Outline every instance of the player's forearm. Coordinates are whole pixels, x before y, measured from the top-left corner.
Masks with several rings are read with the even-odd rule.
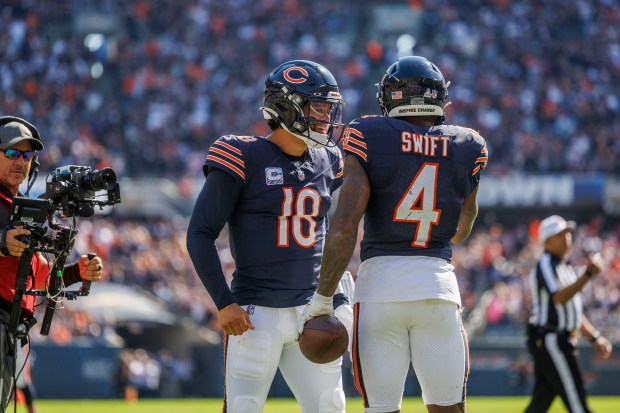
[[[458,244],[464,241],[469,236],[478,213],[477,193],[478,187],[464,199],[462,208],[456,233],[451,240],[453,244]]]
[[[461,217],[457,231],[453,238],[451,240],[453,244],[458,244],[466,240],[470,234],[473,227],[473,224],[477,215],[477,211],[474,213],[470,213],[466,216],[461,215]]]
[[[222,270],[221,262],[215,245],[215,241],[235,207],[240,188],[230,176],[224,172],[215,169],[208,176],[204,186],[197,199],[187,230],[187,249],[197,274],[218,308],[221,309],[235,302]]]
[[[325,254],[322,261],[319,283],[317,289],[318,293],[325,296],[333,296],[342,275],[346,269],[354,250],[357,240],[357,224],[347,229],[335,223],[328,234],[325,246]]]
[[[338,204],[328,231],[321,268],[317,293],[326,296],[332,296],[342,275],[346,268],[353,253],[357,241],[358,225],[365,211],[370,195],[370,185],[366,174],[358,160],[354,157],[348,157],[345,162],[345,179],[338,198]]]
[[[215,239],[212,235],[206,234],[190,227],[187,238],[187,246],[188,252],[199,278],[218,308],[221,309],[235,302],[222,270],[221,262],[215,246]]]

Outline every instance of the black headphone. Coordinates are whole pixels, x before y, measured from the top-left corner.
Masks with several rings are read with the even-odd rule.
[[[30,132],[33,138],[37,140],[43,148],[43,143],[41,139],[40,135],[36,127],[29,122],[19,117],[8,115],[10,116],[0,116],[0,127],[12,122],[16,122],[21,124],[25,126]],[[28,179],[26,195],[27,196],[33,184],[36,179],[40,165],[40,164],[36,150],[32,159],[31,167],[29,172]]]

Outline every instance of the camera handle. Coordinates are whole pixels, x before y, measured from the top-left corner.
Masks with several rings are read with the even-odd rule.
[[[83,279],[81,286],[79,290],[79,295],[82,296],[86,296],[89,294],[92,282],[92,281]],[[89,261],[93,259],[97,256],[95,253],[91,252],[87,254]]]
[[[22,302],[26,291],[28,276],[31,270],[31,261],[35,251],[31,248],[26,248],[21,255],[16,276],[15,289],[13,304],[9,325],[9,331],[11,334],[15,334],[21,319]]]
[[[72,231],[67,228],[61,227],[57,236],[57,246],[62,247],[62,252],[57,258],[52,268],[50,275],[50,279],[48,289],[48,294],[47,303],[40,331],[41,335],[48,336],[53,317],[56,307],[58,298],[62,292],[62,277],[67,257],[72,249],[75,239],[72,235]]]

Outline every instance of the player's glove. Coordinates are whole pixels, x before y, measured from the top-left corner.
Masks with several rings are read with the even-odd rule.
[[[305,307],[298,321],[297,330],[298,330],[297,339],[298,341],[306,323],[309,320],[320,315],[327,315],[334,316],[333,301],[333,297],[326,297],[315,292],[308,303]]]

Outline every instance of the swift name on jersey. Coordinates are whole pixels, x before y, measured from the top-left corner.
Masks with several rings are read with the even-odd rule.
[[[448,157],[448,149],[451,138],[450,136],[431,136],[403,131],[401,134],[401,151],[404,153],[413,153],[433,157],[437,156]]]

